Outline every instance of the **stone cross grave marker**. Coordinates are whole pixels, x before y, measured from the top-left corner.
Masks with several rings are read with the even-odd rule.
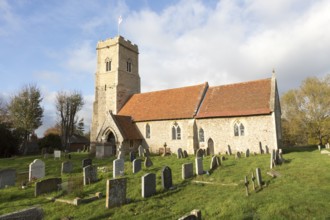
[[[106,208],[109,208],[119,206],[126,204],[126,198],[127,182],[127,178],[118,178],[120,179],[115,179],[107,180],[106,197]]]
[[[257,182],[259,187],[262,187],[263,182],[262,179],[261,172],[260,168],[256,168],[256,174]]]
[[[139,157],[143,157],[144,155],[144,149],[141,144],[138,148]]]
[[[186,164],[182,164],[182,178],[183,180],[193,177],[193,163],[184,163]]]
[[[84,166],[92,165],[92,159],[88,158],[84,159],[82,161],[82,168],[86,167]]]
[[[203,166],[203,158],[199,157],[195,159],[196,167],[196,174],[198,175],[202,175],[204,173]]]
[[[83,179],[84,185],[87,185],[92,183],[97,182],[98,178],[97,180],[97,167],[95,166],[89,165],[83,168]]]
[[[71,173],[73,170],[73,163],[70,161],[64,161],[66,162],[62,162],[61,171],[62,175],[64,173]]]
[[[113,161],[113,178],[115,178],[119,176],[123,176],[124,174],[124,160],[122,159],[117,159]]]
[[[156,194],[156,174],[152,173],[148,173],[141,177],[142,181],[142,197],[145,198],[152,196],[152,195]]]
[[[9,169],[4,169],[0,170],[0,189],[4,188],[6,186],[15,186],[16,176],[16,170],[11,168],[7,168]]]
[[[54,159],[61,159],[61,151],[57,150],[54,150]]]
[[[172,179],[172,174],[171,169],[167,166],[163,167],[163,168],[161,172],[162,185],[164,189],[169,189],[173,186]]]
[[[29,165],[29,181],[33,181],[31,180],[36,179],[43,178],[45,175],[45,164],[42,160],[36,159]]]
[[[142,168],[142,160],[140,159],[135,159],[135,161],[134,159],[132,163],[133,169],[133,173],[135,173],[139,172]]]
[[[132,161],[136,159],[136,153],[134,152],[130,152],[129,154],[130,162],[134,162]]]
[[[153,164],[149,156],[148,155],[145,159],[144,164],[145,167],[151,167]]]

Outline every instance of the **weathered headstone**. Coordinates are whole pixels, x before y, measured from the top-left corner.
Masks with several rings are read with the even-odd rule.
[[[149,197],[155,194],[156,192],[156,174],[152,173],[148,173],[141,177],[142,181],[142,197],[145,198]]]
[[[217,166],[221,166],[221,161],[220,157],[216,156],[216,158]]]
[[[202,158],[204,154],[204,153],[203,149],[198,149],[196,152],[196,158]]]
[[[161,172],[162,185],[164,189],[169,189],[173,186],[172,179],[172,174],[171,169],[167,166],[163,167],[163,168]]]
[[[36,197],[41,194],[56,191],[58,190],[61,183],[62,183],[62,179],[60,178],[48,178],[50,179],[41,180],[43,181],[36,182],[35,187],[35,195]]]
[[[73,170],[73,163],[70,161],[66,161],[64,162],[63,162],[61,167],[61,171],[62,175],[64,173],[71,173]]]
[[[273,169],[276,164],[275,163],[275,149],[273,149],[271,153],[270,160],[270,169]]]
[[[241,156],[240,152],[236,152],[235,157],[235,159],[240,159],[241,157]]]
[[[318,145],[318,150],[321,151],[321,145]]]
[[[251,180],[253,184],[253,190],[257,189],[255,187],[255,179],[256,179],[253,172],[252,171]]]
[[[0,220],[28,220],[43,220],[44,218],[43,210],[41,208],[37,207],[31,207],[33,208],[29,208],[22,210],[6,214],[0,216]]]
[[[144,149],[141,144],[138,148],[139,157],[143,157],[144,155]]]
[[[183,155],[182,148],[178,148],[177,153],[177,157],[178,159],[183,158]]]
[[[134,162],[132,161],[136,159],[136,153],[135,152],[131,152],[129,153],[130,161],[130,162]]]
[[[149,167],[153,165],[153,164],[149,156],[148,155],[145,159],[144,164],[145,167]]]
[[[279,149],[276,149],[275,154],[275,165],[280,165],[282,163],[279,157]]]
[[[284,159],[282,153],[282,149],[279,149],[278,153],[278,157],[280,161],[280,163],[284,163]]]
[[[109,208],[124,205],[126,202],[126,195],[127,179],[125,178],[118,178],[120,179],[115,179],[107,180],[106,197],[106,208]]]
[[[16,170],[11,168],[7,168],[9,169],[4,169],[0,170],[0,189],[1,189],[7,186],[15,186],[16,176]]]
[[[264,184],[263,183],[261,173],[261,172],[260,168],[256,168],[256,177],[259,188],[260,187]]]
[[[183,157],[186,158],[188,157],[188,154],[186,150],[184,150],[183,153]]]
[[[150,152],[148,148],[146,148],[145,150],[144,148],[144,153],[145,157],[149,157],[150,156]],[[165,153],[166,153],[166,152],[165,151]]]
[[[84,185],[90,184],[96,182],[97,182],[98,178],[97,180],[97,167],[95,166],[89,165],[83,168],[83,179]]]
[[[202,175],[204,173],[203,166],[203,158],[199,157],[195,159],[196,167],[196,174],[198,175]]]
[[[193,177],[193,163],[184,163],[186,164],[182,164],[182,178],[183,180]]]
[[[42,160],[36,159],[29,165],[29,181],[33,181],[31,180],[36,179],[43,178],[45,175],[45,164]]]
[[[265,145],[266,153],[267,154],[269,154],[269,149],[267,145]]]
[[[247,178],[247,176],[245,176],[244,183],[245,181],[246,195],[247,197],[249,194],[248,188],[249,182]]]
[[[228,154],[231,155],[232,155],[232,153],[230,145],[228,145]]]
[[[92,159],[88,158],[84,159],[82,161],[82,168],[86,167],[87,166],[92,165]]]
[[[117,159],[113,161],[113,178],[115,178],[119,176],[123,176],[124,174],[124,160],[122,159]]]
[[[259,141],[259,146],[260,154],[264,154],[264,151],[262,147],[262,143],[260,142]]]
[[[210,169],[213,170],[217,168],[218,166],[217,156],[212,156],[211,162],[210,165]]]
[[[133,173],[135,173],[139,172],[142,168],[142,160],[140,159],[135,159],[134,161],[133,159],[132,166]]]
[[[54,159],[61,159],[61,151],[57,150],[54,150]]]
[[[246,149],[245,157],[249,157],[250,155],[250,150],[248,149]]]

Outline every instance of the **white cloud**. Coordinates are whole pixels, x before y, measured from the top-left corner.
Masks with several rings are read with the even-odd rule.
[[[20,21],[18,17],[13,13],[12,9],[7,0],[0,0],[0,36],[7,35],[11,33],[12,31],[17,30],[20,26]]]

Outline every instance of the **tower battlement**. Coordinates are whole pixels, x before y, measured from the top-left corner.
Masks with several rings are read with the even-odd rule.
[[[132,50],[137,53],[138,53],[138,46],[130,41],[121,36],[116,36],[118,37],[110,38],[109,38],[105,40],[98,41],[97,46],[97,50],[105,48],[110,48],[108,47],[114,46],[118,44],[125,47],[126,48]]]

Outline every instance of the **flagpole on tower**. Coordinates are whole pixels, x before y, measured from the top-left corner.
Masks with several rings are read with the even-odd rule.
[[[119,31],[120,25],[122,22],[122,16],[120,15],[118,19],[118,37],[120,33]]]

